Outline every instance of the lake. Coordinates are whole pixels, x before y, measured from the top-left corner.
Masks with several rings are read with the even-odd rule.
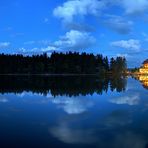
[[[0,76],[0,148],[51,148],[49,147],[58,148],[137,148],[148,148],[148,87],[141,81],[128,77],[102,78],[90,76],[53,76],[49,77],[37,76]]]

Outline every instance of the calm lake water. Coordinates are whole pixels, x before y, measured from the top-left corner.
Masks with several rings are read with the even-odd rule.
[[[1,76],[0,79],[0,148],[76,148],[148,148],[148,91],[147,87],[144,87],[140,81],[130,78],[108,78],[86,77],[44,77],[31,77]]]

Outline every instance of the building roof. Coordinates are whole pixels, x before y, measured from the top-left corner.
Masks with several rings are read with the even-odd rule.
[[[148,64],[148,59],[144,61],[143,64]]]

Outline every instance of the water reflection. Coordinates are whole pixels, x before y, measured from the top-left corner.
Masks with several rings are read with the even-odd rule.
[[[97,121],[97,122],[93,120],[92,122],[92,126],[87,128],[83,125],[84,127],[79,128],[81,127],[74,128],[70,125],[76,121],[72,119],[66,119],[64,118],[58,122],[59,124],[55,126],[51,127],[48,128],[49,133],[60,141],[61,141],[66,144],[70,144],[72,145],[79,144],[79,146],[83,144],[83,146],[87,147],[91,146],[95,147],[108,148],[108,147],[113,148],[133,148],[131,147],[138,148],[147,148],[147,141],[148,143],[145,133],[141,132],[137,129],[131,128],[130,126],[134,125],[129,113],[122,110],[117,110],[115,111],[114,111],[106,117],[106,119],[101,122]],[[82,123],[82,119],[78,121]]]
[[[140,97],[139,94],[133,94],[135,95],[124,96],[116,98],[111,99],[110,101],[111,103],[120,104],[118,105],[123,104],[134,105],[138,105],[140,101]]]
[[[140,75],[136,78],[138,78],[138,80],[140,80],[144,88],[148,89],[148,75]]]
[[[4,103],[8,102],[7,98],[6,98],[2,96],[0,98],[0,103]]]
[[[83,95],[84,96],[89,95],[93,95],[94,93],[101,94],[104,92],[107,92],[110,87],[111,91],[115,91],[120,92],[125,91],[126,86],[127,82],[127,78],[122,77],[106,78],[108,77],[103,78],[92,76],[85,76],[79,77],[81,76],[73,77],[75,76],[61,77],[55,77],[31,76],[26,77],[20,76],[1,76],[0,79],[0,93],[10,93],[12,92],[17,94],[19,93],[23,93],[24,91],[28,92],[30,91],[34,93],[38,93],[46,95],[50,92],[52,96],[61,96],[65,95],[70,97]]]
[[[123,127],[132,123],[133,122],[130,116],[131,113],[127,111],[118,109],[119,110],[115,110],[113,111],[106,117],[104,122],[103,122],[107,129],[108,128],[113,129],[119,127]]]
[[[70,114],[78,114],[82,113],[86,111],[91,107],[94,105],[94,101],[91,99],[92,98],[87,96],[87,97],[82,96],[80,97],[58,97],[51,100],[52,102],[53,103],[59,106],[67,113]]]
[[[49,133],[53,135],[53,136],[57,138],[61,141],[68,144],[89,144],[96,143],[98,139],[97,138],[95,134],[94,133],[94,129],[73,129],[64,124],[62,124],[60,125],[56,127],[56,126],[52,128],[49,128]]]
[[[20,148],[32,147],[41,148],[45,147],[66,148],[72,147],[77,148],[85,147],[84,148],[96,147],[101,148],[148,148],[148,102],[147,98],[148,94],[147,90],[142,87],[139,81],[129,78],[118,77],[114,78],[83,77],[14,77],[16,76],[10,77],[3,76],[0,80],[0,137],[1,140],[0,147],[8,147]]]

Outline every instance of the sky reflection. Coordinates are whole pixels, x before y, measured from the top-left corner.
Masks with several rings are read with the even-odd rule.
[[[91,95],[82,95],[70,96],[65,94],[54,96],[50,90],[47,94],[24,90],[22,93],[6,93],[0,94],[0,129],[1,133],[0,138],[2,141],[0,147],[8,147],[13,146],[16,148],[34,146],[37,148],[46,147],[79,147],[84,147],[119,148],[147,148],[148,143],[147,138],[148,140],[148,99],[147,101],[148,94],[147,89],[144,88],[139,81],[129,78],[127,81],[127,86],[124,91],[112,91],[111,86],[107,92],[103,91],[101,95],[97,93],[98,90]]]

